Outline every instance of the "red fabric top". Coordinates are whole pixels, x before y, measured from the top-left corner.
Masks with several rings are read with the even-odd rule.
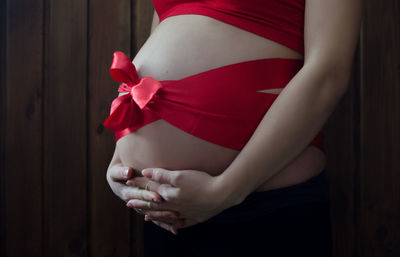
[[[258,126],[267,111],[279,95],[257,91],[276,88],[284,88],[292,78],[303,66],[303,60],[274,58],[247,61],[224,66],[203,72],[178,80],[172,80],[158,81],[150,77],[139,78],[134,65],[126,55],[121,52],[115,52],[110,71],[112,77],[122,83],[117,91],[129,93],[113,99],[110,115],[104,123],[105,127],[115,132],[116,140],[156,120],[161,119],[184,131],[197,137],[219,145],[237,150],[241,150],[246,144]],[[315,146],[324,151],[322,130],[309,144]]]
[[[201,0],[197,1],[183,0],[153,0],[153,4],[161,22],[168,17],[177,15],[188,14],[194,14],[207,16],[259,35],[286,46],[304,55],[304,20],[305,0]]]

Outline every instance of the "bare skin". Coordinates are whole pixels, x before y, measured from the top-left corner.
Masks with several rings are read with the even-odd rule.
[[[319,173],[325,166],[325,156],[317,148],[306,145],[327,120],[342,96],[346,92],[361,22],[362,0],[346,1],[311,0],[306,2],[304,36],[305,50],[304,65],[283,90],[268,111],[247,144],[240,152],[214,145],[178,130],[161,120],[148,125],[121,139],[118,143],[107,173],[107,179],[114,193],[127,202],[127,206],[145,214],[156,224],[174,233],[179,229],[202,222],[223,210],[241,202],[250,192],[268,190],[302,182]],[[269,58],[303,58],[298,53],[266,39],[204,16],[183,15],[168,18],[156,27],[158,17],[154,16],[154,32],[134,60],[141,76],[151,76],[157,79],[177,79],[221,66],[254,59]],[[153,168],[143,172],[144,177],[131,178],[134,172],[149,167]]]
[[[140,77],[150,76],[158,80],[176,80],[205,71],[231,64],[255,59],[274,58],[303,59],[301,54],[287,47],[257,35],[208,17],[197,15],[183,15],[169,17],[158,25],[158,15],[154,13],[151,35],[134,58],[133,62]],[[160,167],[170,170],[196,170],[205,172],[213,176],[221,175],[232,162],[240,152],[229,148],[214,144],[189,134],[175,127],[161,119],[145,126],[122,138],[117,142],[115,152],[107,173],[107,179],[115,194],[126,202],[128,207],[133,207],[131,199],[141,199],[145,201],[160,202],[162,197],[156,192],[160,192],[158,187],[146,188],[147,182],[146,178],[138,179],[141,170],[150,167]],[[324,153],[314,146],[307,146],[296,158],[275,175],[268,179],[254,191],[264,191],[300,183],[318,174],[325,168],[326,160]],[[133,208],[138,212],[146,216],[146,221],[150,218],[157,225],[176,234],[178,225],[184,226],[184,221],[178,212],[165,206],[157,210],[141,210],[141,208]],[[267,89],[259,92],[279,94],[282,89]],[[126,176],[121,173],[126,167],[130,167]],[[125,183],[136,172],[136,179]],[[142,202],[145,206],[149,206],[147,202]],[[170,226],[173,222],[177,226]]]
[[[140,77],[150,76],[158,80],[175,80],[215,68],[249,60],[268,58],[280,58],[300,59],[304,58],[300,53],[265,38],[205,16],[195,15],[184,15],[169,17],[157,26],[157,17],[155,13],[152,33],[133,61]],[[214,176],[222,173],[236,157],[239,151],[217,145],[191,135],[171,125],[163,120],[158,120],[139,129],[130,134],[123,137],[117,143],[113,161],[122,166],[130,167],[137,171],[150,167],[160,167],[171,170],[183,170],[187,169],[204,171]],[[302,182],[318,174],[325,168],[326,160],[324,153],[314,146],[309,146],[288,165],[258,188],[257,191],[263,191],[288,186]],[[269,89],[260,92],[279,93],[282,89]]]

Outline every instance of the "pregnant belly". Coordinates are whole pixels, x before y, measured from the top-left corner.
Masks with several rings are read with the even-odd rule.
[[[295,58],[299,55],[291,50],[266,39],[204,16],[188,15],[170,17],[160,23],[133,60],[140,77],[150,76],[158,80],[174,80],[218,67],[247,60],[278,57],[289,58]],[[213,175],[219,175],[226,169],[239,153],[239,151],[214,144],[192,135],[173,126],[161,119],[144,126],[118,140],[116,148],[123,165],[131,167],[136,170],[152,167],[158,167],[173,170],[201,170]],[[325,156],[321,151],[310,145],[299,156],[277,174],[263,184],[258,190],[266,190],[286,186],[304,181],[317,174],[325,167]],[[244,45],[251,46],[246,48],[240,47]],[[234,37],[235,41],[230,39]],[[234,55],[230,53],[239,53]]]
[[[218,175],[224,171],[234,159],[239,152],[235,150],[217,145],[206,141],[185,132],[160,119],[141,128],[121,138],[117,143],[117,148],[121,161],[126,165],[138,170],[150,167],[159,167],[172,170],[179,170],[188,169],[204,171],[212,175]]]
[[[139,171],[145,168],[154,167],[159,167],[171,170],[198,170],[206,172],[212,175],[219,175],[226,169],[239,153],[239,151],[217,145],[193,136],[179,129],[160,119],[141,128],[121,138],[117,143],[116,149],[123,164]],[[321,151],[313,146],[309,146],[277,174],[264,183],[257,191],[263,191],[288,186],[302,182],[313,176],[317,175],[325,166],[325,156]]]

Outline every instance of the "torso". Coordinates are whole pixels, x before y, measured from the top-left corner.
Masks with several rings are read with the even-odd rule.
[[[249,60],[268,58],[280,58],[303,59],[302,55],[291,49],[262,37],[230,25],[205,16],[195,15],[180,15],[169,17],[159,24],[134,58],[133,62],[140,77],[150,76],[157,80],[176,80],[218,67]],[[118,140],[116,148],[123,164],[137,170],[150,167],[159,167],[171,170],[197,170],[204,171],[212,175],[221,174],[235,158],[239,151],[214,144],[191,135],[179,129],[161,119],[148,124]],[[295,184],[302,182],[319,173],[325,168],[326,158],[323,152],[313,146],[307,146],[303,152],[299,154],[297,158],[261,186],[257,191],[263,191]]]

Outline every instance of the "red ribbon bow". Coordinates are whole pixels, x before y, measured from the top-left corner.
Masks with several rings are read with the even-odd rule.
[[[157,92],[162,86],[160,82],[150,77],[139,78],[135,67],[128,57],[121,51],[114,52],[112,64],[110,69],[110,73],[113,79],[121,83],[118,89],[118,92],[130,92],[117,98],[112,101],[110,115],[105,122],[104,126],[109,129],[115,131],[119,131],[134,125],[139,122],[137,118],[140,118],[140,110],[138,113],[137,106],[142,110],[154,97]]]

